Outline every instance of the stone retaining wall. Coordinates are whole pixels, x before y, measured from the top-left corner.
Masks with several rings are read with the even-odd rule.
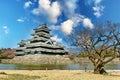
[[[65,56],[55,55],[46,55],[40,54],[36,54],[34,55],[30,55],[20,56],[16,56],[12,59],[4,59],[3,58],[2,63],[9,63],[22,64],[69,64],[74,63],[68,58],[63,57]]]

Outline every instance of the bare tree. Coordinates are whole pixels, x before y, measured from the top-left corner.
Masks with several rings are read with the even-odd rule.
[[[120,28],[119,24],[113,24],[109,22],[108,21],[105,25],[99,24],[101,25],[96,25],[94,29],[90,30],[91,29],[84,29],[86,28],[79,30],[75,31],[75,33],[74,33],[69,36],[70,42],[72,42],[72,44],[81,48],[84,52],[85,53],[86,53],[89,59],[93,64],[94,68],[94,73],[99,74],[107,73],[106,72],[104,68],[105,64],[106,64],[111,61],[118,56],[120,44]],[[109,55],[109,57],[106,55],[110,54],[112,55]]]

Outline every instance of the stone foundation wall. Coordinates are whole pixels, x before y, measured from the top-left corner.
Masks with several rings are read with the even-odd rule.
[[[36,54],[34,55],[30,55],[20,56],[16,56],[12,59],[4,59],[0,62],[5,63],[12,63],[15,64],[13,63],[18,64],[69,64],[74,63],[68,58],[63,57],[65,56],[55,55],[46,55],[40,54]]]

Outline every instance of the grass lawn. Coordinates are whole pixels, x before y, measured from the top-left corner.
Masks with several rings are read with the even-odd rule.
[[[94,73],[87,71],[89,72],[85,72],[81,70],[1,70],[0,72],[4,72],[7,74],[0,74],[0,80],[120,80],[120,71],[107,71],[113,75],[106,75],[92,74]]]

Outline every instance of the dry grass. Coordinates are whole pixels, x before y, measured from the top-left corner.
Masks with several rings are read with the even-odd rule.
[[[32,70],[34,71],[30,70],[32,71],[28,70],[4,70],[0,71],[0,72],[4,72],[8,74],[6,75],[4,75],[0,74],[0,80],[120,80],[120,71],[108,71],[112,74],[116,74],[116,76],[108,75],[104,75],[94,74],[91,72],[86,72],[79,70]]]

